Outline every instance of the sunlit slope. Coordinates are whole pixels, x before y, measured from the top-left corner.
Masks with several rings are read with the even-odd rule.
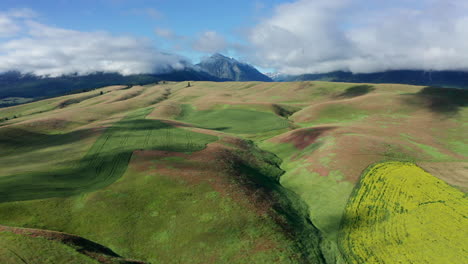
[[[176,119],[178,120],[190,123],[205,128],[231,133],[242,134],[249,133],[249,134],[266,132],[288,128],[290,124],[287,120],[272,113],[258,111],[246,109],[239,109],[231,108],[197,111],[188,105],[182,105],[182,112]]]
[[[430,97],[422,94],[427,89],[422,87],[392,85],[354,86],[347,84],[341,84],[341,90],[325,93],[312,101],[309,105],[294,113],[288,119],[299,128],[268,139],[260,143],[261,147],[276,154],[283,160],[282,169],[286,171],[280,180],[283,186],[297,193],[308,205],[310,218],[323,235],[322,249],[329,262],[339,261],[341,253],[338,249],[337,235],[340,231],[342,215],[349,197],[363,170],[373,163],[390,160],[415,162],[424,168],[434,170],[434,175],[463,190],[468,186],[468,175],[466,171],[468,156],[463,152],[468,141],[464,135],[467,131],[466,122],[468,115],[468,108],[460,104],[454,103],[444,95]],[[448,112],[436,107],[441,101],[452,107]],[[327,86],[315,83],[316,87],[310,89],[326,89]]]
[[[340,243],[350,263],[465,263],[468,259],[466,248],[468,244],[468,200],[465,194],[431,175],[415,165],[410,163],[394,162],[386,162],[371,167],[363,176],[346,208],[343,223],[343,228]]]
[[[83,159],[92,146],[103,133],[114,133],[110,131],[104,132],[108,128],[137,111],[146,107],[153,107],[169,94],[177,89],[177,84],[162,86],[134,87],[128,89],[124,87],[107,87],[96,91],[50,99],[4,109],[0,109],[0,116],[16,117],[0,123],[0,146],[3,155],[0,155],[0,176],[18,175],[53,170],[68,170],[77,168],[76,161]],[[143,117],[132,121],[119,124],[122,129],[121,133],[145,133],[140,129],[131,129],[133,124],[141,122]],[[79,101],[62,107],[64,101]],[[128,94],[134,94],[137,90],[138,96],[129,97]],[[85,100],[77,99],[96,95]],[[158,124],[157,120],[151,124]],[[106,144],[112,148],[112,144]]]
[[[153,108],[143,109],[130,114],[107,129],[97,140],[82,159],[70,165],[71,169],[55,170],[50,167],[48,171],[40,172],[25,173],[0,177],[0,201],[26,200],[62,196],[67,196],[100,189],[112,183],[125,172],[133,151],[137,149],[166,150],[184,152],[191,152],[203,149],[207,143],[215,141],[216,137],[188,131],[176,128],[156,120],[145,120],[145,117]],[[12,148],[27,148],[31,147],[20,140],[16,142],[10,138],[16,136],[13,131],[9,131],[5,128],[4,133],[12,136],[2,139],[2,143]],[[44,140],[49,140],[51,145],[56,143],[44,136]],[[60,135],[55,138],[66,138]]]
[[[5,193],[4,202],[0,204],[0,224],[62,231],[85,237],[108,247],[123,256],[156,263],[206,263],[207,258],[219,263],[323,263],[318,247],[320,236],[314,226],[308,221],[303,204],[293,193],[285,191],[277,182],[281,171],[275,158],[256,149],[251,142],[214,131],[196,129],[187,124],[179,124],[171,121],[151,118],[147,113],[156,111],[161,103],[170,103],[172,95],[185,84],[169,84],[164,86],[123,88],[104,88],[104,94],[61,107],[62,102],[83,95],[75,95],[56,102],[56,106],[47,112],[26,112],[22,110],[43,106],[17,106],[18,117],[1,124],[0,134],[6,155],[0,157],[6,169],[1,172]],[[18,254],[29,260],[32,255],[20,247]],[[157,99],[169,89],[171,94],[161,101]],[[0,234],[0,240],[9,243],[10,236]],[[22,168],[25,159],[31,163]],[[274,118],[282,119],[271,113]]]
[[[224,142],[208,144],[207,149],[190,153],[166,151],[135,151],[125,173],[116,183],[97,191],[69,197],[4,203],[0,203],[0,220],[2,224],[9,225],[57,230],[80,235],[106,246],[123,256],[155,263],[204,263],[208,258],[220,263],[323,263],[318,249],[319,234],[308,222],[300,201],[292,194],[283,189],[275,180],[282,172],[274,162],[278,161],[247,143],[233,138],[226,138]],[[4,238],[0,232],[0,242]]]
[[[311,82],[281,83],[192,82],[190,87],[184,82],[131,87],[118,86],[21,105],[0,110],[0,189],[4,191],[4,202],[0,203],[0,224],[60,231],[82,236],[110,248],[122,256],[158,263],[206,263],[206,259],[219,263],[345,263],[337,242],[343,214],[351,192],[368,165],[386,161],[414,162],[436,177],[461,190],[468,189],[467,116],[466,93],[406,85]]]
[[[144,262],[123,258],[111,250],[103,246],[78,236],[60,232],[39,229],[21,228],[0,226],[0,262],[12,264],[37,263],[45,264],[64,263],[76,263],[81,264],[96,263],[118,264],[122,263],[131,264],[145,264]]]
[[[80,254],[71,248],[70,248],[65,245],[42,238],[35,238],[9,233],[0,233],[0,259],[1,263],[19,264],[29,263],[33,261],[36,263],[45,263],[49,264],[56,263],[66,263],[89,264],[96,264],[100,263],[96,260]]]

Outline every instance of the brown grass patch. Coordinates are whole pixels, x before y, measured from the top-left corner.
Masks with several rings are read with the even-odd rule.
[[[236,149],[244,149],[248,147],[243,145],[240,139],[237,141],[230,137],[226,137],[226,143],[236,146],[230,147],[218,142],[208,144],[207,148],[203,150],[189,154],[165,151],[135,151],[130,165],[139,171],[145,171],[157,173],[157,174],[184,180],[186,183],[195,185],[202,184],[208,184],[217,192],[232,199],[241,204],[247,209],[256,212],[260,215],[267,215],[271,210],[271,205],[274,203],[273,198],[266,194],[267,190],[260,188],[254,188],[249,179],[249,175],[245,175],[236,169],[237,165],[246,161],[236,153]],[[178,158],[178,160],[174,160],[170,158]]]
[[[155,107],[154,111],[148,115],[148,118],[156,118],[169,119],[173,119],[177,117],[181,112],[181,108],[179,104],[178,103],[170,102],[162,102]]]
[[[431,174],[445,181],[449,184],[458,188],[465,192],[468,192],[468,162],[418,162],[417,164],[425,170]]]
[[[328,131],[336,129],[336,127],[328,126],[326,127],[319,127],[300,129],[295,130],[286,134],[277,139],[279,143],[290,143],[294,145],[298,149],[302,150],[311,144],[315,143],[318,138]]]

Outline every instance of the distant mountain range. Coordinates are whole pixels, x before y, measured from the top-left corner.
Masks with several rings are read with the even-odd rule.
[[[117,73],[95,73],[87,75],[65,75],[58,77],[43,77],[30,74],[23,74],[13,71],[0,74],[0,99],[10,97],[43,98],[90,90],[101,87],[113,85],[142,85],[159,82],[163,80],[170,81],[184,81],[188,80],[199,81],[222,81],[221,79],[210,75],[202,71],[189,68],[182,70],[176,70],[162,74],[143,74],[123,76]]]
[[[401,70],[364,74],[356,74],[340,71],[320,74],[286,75],[277,73],[263,74],[251,65],[236,60],[217,53],[203,60],[198,65],[188,65],[182,70],[173,70],[166,73],[152,74],[141,74],[124,76],[117,73],[95,73],[87,75],[66,75],[58,77],[44,77],[31,74],[23,74],[15,71],[0,73],[0,107],[9,105],[17,100],[8,99],[1,101],[5,98],[24,98],[34,100],[95,89],[101,87],[112,85],[142,85],[164,81],[214,81],[218,82],[225,81],[261,81],[268,82],[275,81],[279,82],[292,81],[322,81],[364,83],[395,83],[428,86],[435,86],[457,88],[468,88],[468,72],[456,71],[433,71]]]
[[[392,70],[394,71],[360,74],[355,74],[348,72],[339,71],[327,73],[319,74],[287,75],[275,73],[270,73],[269,76],[275,81],[285,82],[290,81],[322,81],[341,82],[364,83],[391,83],[406,84],[428,86],[437,86],[455,88],[468,88],[468,72],[458,71],[432,71],[410,70]]]
[[[269,77],[265,76],[252,66],[224,56],[220,54],[215,54],[196,65],[188,66],[182,70],[173,70],[166,73],[152,74],[123,75],[116,73],[104,73],[100,72],[87,75],[78,75],[74,74],[55,77],[48,77],[38,76],[31,74],[25,74],[15,71],[0,73],[0,100],[4,98],[13,98],[17,97],[35,99],[45,98],[78,92],[86,91],[101,87],[113,85],[142,85],[164,81],[214,81],[218,82],[225,81],[272,81]],[[0,107],[9,105],[3,105],[0,101]]]
[[[270,82],[274,80],[265,75],[261,73],[254,67],[250,65],[225,56],[221,54],[217,53],[212,56],[201,61],[197,66],[203,71],[211,75],[224,80],[229,81],[257,81]]]

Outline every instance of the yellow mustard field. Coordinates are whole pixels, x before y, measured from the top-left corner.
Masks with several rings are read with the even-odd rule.
[[[465,194],[433,176],[412,163],[396,162],[384,162],[376,165],[367,171],[356,188],[346,207],[340,238],[340,246],[350,263],[468,263],[468,200]]]

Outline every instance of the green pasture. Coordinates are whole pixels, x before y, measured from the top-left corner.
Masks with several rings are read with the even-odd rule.
[[[176,128],[156,120],[148,120],[144,118],[152,109],[148,108],[133,112],[106,130],[98,139],[82,159],[75,162],[71,162],[66,169],[25,173],[0,177],[0,201],[10,201],[36,199],[61,196],[67,196],[100,189],[112,183],[123,175],[134,150],[142,149],[175,151],[182,152],[190,152],[203,149],[207,143],[217,141],[216,137]],[[0,137],[0,145],[9,147],[10,150],[18,151],[44,147],[50,144],[60,144],[69,140],[74,134],[62,135],[48,135],[44,134],[36,138],[23,138]],[[2,130],[2,134],[7,132]]]
[[[151,171],[130,166],[119,180],[108,186],[98,190],[68,197],[0,203],[0,224],[55,230],[79,235],[110,248],[121,256],[156,263],[206,263],[207,258],[217,263],[324,263],[318,245],[321,237],[315,228],[308,220],[305,206],[294,193],[283,188],[276,180],[282,172],[277,166],[278,158],[259,149],[247,142],[248,150],[234,150],[224,161],[212,160],[205,163],[199,163],[182,158],[164,158],[152,160]],[[243,193],[246,186],[255,186],[258,195],[257,199],[276,201],[273,208],[267,210],[267,214],[259,214],[249,206],[252,198]],[[214,173],[210,181],[189,182],[185,179],[159,172],[161,168],[184,168],[191,171],[194,178],[197,174]],[[212,182],[219,178],[231,183],[222,191],[213,188]],[[0,234],[0,244],[3,238]]]
[[[0,262],[3,263],[14,264],[37,263],[46,264],[65,263],[88,264],[98,264],[99,262],[78,252],[72,248],[59,242],[53,241],[38,237],[29,237],[22,235],[4,232],[0,232]]]
[[[204,128],[238,134],[251,134],[283,129],[289,126],[289,121],[272,113],[256,111],[244,109],[236,109],[232,108],[211,110],[195,111],[191,105],[182,105],[182,112],[177,119],[186,122],[191,123]]]

